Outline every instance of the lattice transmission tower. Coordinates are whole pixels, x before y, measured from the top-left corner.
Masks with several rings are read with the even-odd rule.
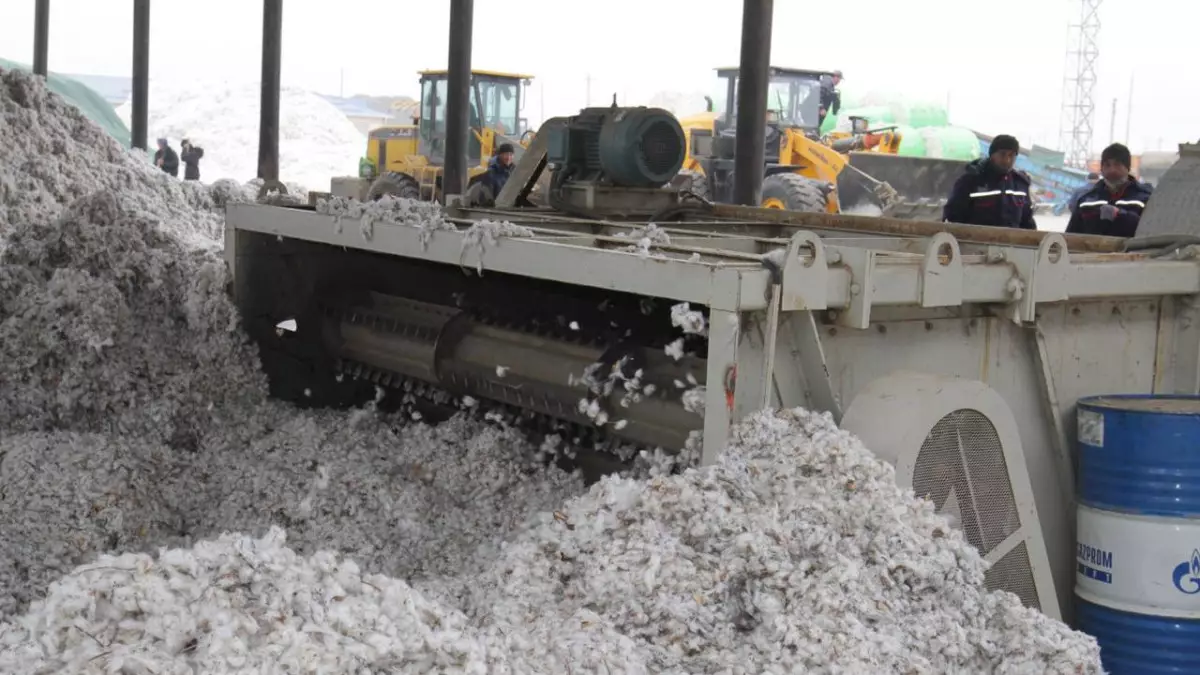
[[[1065,161],[1068,166],[1085,168],[1091,156],[1095,115],[1094,92],[1097,79],[1096,64],[1099,54],[1097,38],[1101,27],[1098,10],[1102,0],[1073,0],[1079,2],[1080,10],[1078,22],[1071,22],[1068,27],[1061,114],[1060,119],[1060,145],[1065,153]]]

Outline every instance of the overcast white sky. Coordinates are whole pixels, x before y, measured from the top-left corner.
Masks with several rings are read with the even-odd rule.
[[[951,122],[987,133],[1014,133],[1023,142],[1057,146],[1067,24],[1079,14],[1079,0],[857,0],[845,3],[776,0],[772,52],[775,65],[846,71],[844,90],[888,89],[950,104]],[[709,91],[713,67],[736,64],[739,50],[741,0],[604,0],[477,0],[472,64],[478,68],[514,70],[538,76],[525,111],[529,119],[574,112],[586,103],[590,73],[592,104],[606,103],[615,91],[623,103],[643,103],[657,91]],[[449,0],[287,0],[284,10],[283,83],[329,93],[344,93],[416,94],[416,69],[446,66]],[[1194,26],[1200,25],[1200,2],[1189,0],[1104,0],[1095,122],[1097,150],[1109,140],[1112,100],[1117,97],[1116,140],[1124,140],[1131,74],[1135,79],[1130,143],[1135,150],[1173,149],[1176,143],[1200,139],[1200,71]],[[151,78],[257,81],[260,67],[261,3],[254,0],[154,0],[152,10]],[[52,0],[49,68],[58,72],[127,75],[131,66],[132,0]],[[0,57],[31,62],[34,0],[0,0]]]

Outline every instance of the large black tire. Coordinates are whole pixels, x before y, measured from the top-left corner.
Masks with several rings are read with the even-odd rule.
[[[406,174],[398,172],[387,172],[375,179],[368,191],[368,199],[372,201],[378,200],[385,195],[389,195],[393,197],[419,200],[421,196],[419,184],[414,178]]]
[[[681,169],[676,176],[671,182],[671,186],[676,189],[689,191],[694,194],[706,200],[709,198],[709,193],[707,177],[702,173],[698,171],[687,169]]]
[[[825,212],[827,208],[827,198],[831,187],[826,183],[807,178],[796,173],[776,173],[765,178],[762,185],[762,197],[764,206],[802,212]]]

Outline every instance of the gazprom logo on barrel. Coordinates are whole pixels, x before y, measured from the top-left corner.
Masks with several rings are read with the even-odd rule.
[[[1077,572],[1087,578],[1104,583],[1112,584],[1112,576],[1113,556],[1112,552],[1088,545],[1077,541]]]
[[[1175,567],[1172,575],[1173,585],[1181,592],[1190,595],[1200,593],[1200,548],[1192,552],[1191,560],[1182,562]]]

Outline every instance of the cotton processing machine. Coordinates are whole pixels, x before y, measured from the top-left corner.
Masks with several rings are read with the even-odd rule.
[[[715,460],[734,421],[764,406],[802,406],[827,412],[897,468],[898,479],[954,518],[991,565],[986,582],[1055,617],[1066,614],[1073,577],[1074,400],[1102,393],[1196,392],[1200,376],[1200,264],[1190,258],[1126,252],[1116,239],[709,204],[658,186],[684,156],[676,122],[654,110],[592,109],[547,123],[523,159],[498,202],[518,204],[544,175],[552,207],[447,209],[445,222],[413,224],[375,212],[366,222],[300,207],[232,203],[227,210],[226,253],[245,327],[259,344],[274,395],[308,405],[351,405],[372,398],[377,386],[415,399],[431,411],[453,412],[456,397],[518,417],[532,435],[557,436],[576,448],[579,465],[592,474],[621,467],[621,447],[681,449],[698,434],[702,463]]]

